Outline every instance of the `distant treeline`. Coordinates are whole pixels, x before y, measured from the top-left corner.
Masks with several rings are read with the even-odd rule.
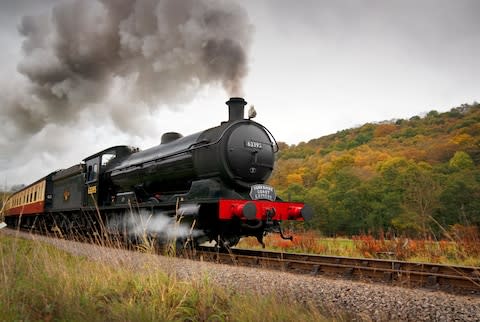
[[[291,146],[281,143],[276,168],[270,182],[284,199],[305,201],[314,207],[316,214],[314,218],[307,226],[318,230],[328,235],[344,234],[351,235],[368,232],[390,232],[412,236],[439,235],[453,225],[480,226],[480,103],[462,105],[444,113],[431,111],[423,117],[416,116],[406,120],[401,119],[375,124],[369,123],[360,127],[341,131],[335,134]]]

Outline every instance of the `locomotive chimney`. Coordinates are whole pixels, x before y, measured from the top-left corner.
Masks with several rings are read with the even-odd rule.
[[[243,120],[244,118],[244,107],[247,103],[243,98],[239,97],[231,97],[226,103],[229,109],[229,119],[228,121],[230,122],[238,120]]]

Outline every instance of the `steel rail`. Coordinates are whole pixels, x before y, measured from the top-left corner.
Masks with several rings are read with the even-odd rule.
[[[407,262],[395,260],[355,258],[306,254],[285,253],[281,252],[232,248],[228,252],[220,250],[214,247],[199,247],[188,255],[198,260],[209,260],[221,263],[243,266],[252,266],[313,275],[332,275],[355,279],[379,281],[409,287],[423,287],[455,292],[475,294],[480,295],[480,267],[456,266],[440,264]]]

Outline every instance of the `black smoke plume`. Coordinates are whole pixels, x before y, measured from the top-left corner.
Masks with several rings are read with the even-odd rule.
[[[248,72],[247,55],[250,45],[252,27],[243,8],[229,1],[208,0],[73,0],[56,4],[50,12],[40,15],[23,17],[19,25],[19,31],[24,38],[22,47],[24,55],[16,69],[28,79],[26,86],[9,93],[2,98],[3,112],[0,116],[17,135],[29,136],[39,132],[49,124],[66,124],[75,120],[79,113],[98,113],[108,105],[111,119],[121,130],[129,130],[134,106],[142,104],[152,110],[171,104],[179,104],[191,100],[197,91],[208,85],[221,85],[230,96],[242,95],[242,81]]]

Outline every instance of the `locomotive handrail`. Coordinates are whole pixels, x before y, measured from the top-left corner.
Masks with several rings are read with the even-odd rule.
[[[264,126],[258,123],[256,123],[262,126],[263,128],[269,135],[275,144],[276,149],[272,149],[275,150],[272,152],[277,153],[279,151],[279,147],[277,142],[275,138],[271,132]]]

